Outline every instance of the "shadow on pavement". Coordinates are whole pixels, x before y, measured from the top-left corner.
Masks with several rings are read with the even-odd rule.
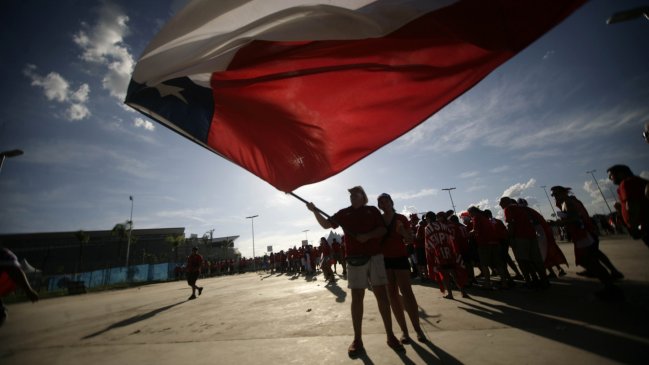
[[[554,283],[550,289],[543,291],[524,291],[517,289],[505,291],[472,293],[472,299],[458,299],[459,309],[542,337],[587,351],[621,363],[645,363],[649,352],[649,309],[649,286],[644,283],[625,281],[618,284],[625,293],[626,301],[611,302],[596,300],[593,293],[602,287],[596,280],[581,280],[568,278]],[[484,301],[487,296],[492,302]]]
[[[82,340],[89,339],[97,336],[114,329],[122,327],[142,321],[150,318],[160,313],[170,309],[183,303],[186,301],[183,301],[156,309],[146,313],[141,314],[134,316],[113,324],[109,326],[104,329],[86,336],[82,337]]]
[[[336,296],[336,302],[341,303],[345,302],[347,294],[341,287],[337,285],[338,284],[334,282],[332,283],[327,283],[324,287]]]

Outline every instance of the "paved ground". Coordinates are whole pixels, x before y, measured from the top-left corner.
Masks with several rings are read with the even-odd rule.
[[[200,280],[206,291],[197,300],[187,301],[190,291],[184,282],[163,283],[139,288],[43,300],[35,304],[25,303],[9,305],[9,318],[0,331],[0,364],[66,364],[277,364],[335,364],[339,363],[404,364],[607,364],[611,363],[646,364],[649,358],[649,250],[639,241],[618,237],[603,239],[601,248],[627,277],[619,283],[627,295],[627,302],[609,303],[595,300],[591,293],[600,288],[596,281],[576,276],[571,244],[560,244],[571,265],[566,276],[556,281],[548,291],[530,292],[519,288],[507,291],[492,292],[473,290],[471,299],[445,300],[437,288],[414,283],[413,287],[419,303],[421,321],[430,341],[408,345],[406,354],[396,354],[385,343],[385,335],[373,296],[369,292],[365,299],[364,339],[367,355],[354,360],[347,356],[347,347],[352,339],[350,312],[350,295],[344,279],[333,286],[325,286],[321,275],[312,280],[284,275],[250,274]]]

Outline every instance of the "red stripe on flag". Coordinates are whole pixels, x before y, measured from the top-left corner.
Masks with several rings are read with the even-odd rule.
[[[316,182],[336,174],[415,127],[474,85],[496,68],[573,11],[582,1],[549,2],[508,0],[499,2],[465,1],[423,16],[384,38],[347,41],[287,42],[256,41],[239,51],[226,71],[213,74],[211,83],[214,97],[214,114],[207,145],[282,191],[289,192],[302,185]]]

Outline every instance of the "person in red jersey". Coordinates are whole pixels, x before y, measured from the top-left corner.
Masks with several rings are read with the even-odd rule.
[[[39,301],[39,296],[29,283],[15,254],[6,248],[0,247],[0,326],[2,326],[6,320],[7,316],[7,311],[3,303],[1,298],[14,291],[18,287],[24,290],[28,298],[33,302]]]
[[[459,216],[453,214],[448,219],[449,225],[453,228],[456,245],[463,260],[467,275],[467,283],[466,288],[470,287],[475,280],[474,263],[470,249],[469,240],[469,232],[466,226],[460,222]]]
[[[324,275],[325,280],[329,282],[335,282],[334,274],[331,268],[332,253],[332,249],[329,245],[325,237],[321,237],[320,242],[321,261],[320,266],[322,271]]]
[[[566,227],[569,236],[574,245],[575,258],[576,264],[585,268],[596,277],[604,284],[604,289],[595,293],[598,298],[606,300],[619,300],[624,298],[623,292],[618,287],[613,284],[614,279],[611,275],[604,267],[600,261],[595,239],[590,230],[588,225],[589,217],[583,206],[576,197],[570,197],[570,188],[561,186],[554,186],[550,189],[557,205],[560,209],[558,213],[560,219],[559,223]]]
[[[514,261],[511,257],[509,253],[510,244],[509,235],[506,227],[502,220],[495,218],[490,210],[486,209],[484,212],[486,214],[493,226],[495,234],[500,244],[501,255],[503,260],[505,264],[505,268],[509,267],[514,271],[515,275],[514,279],[520,280],[524,279],[518,267]]]
[[[392,331],[392,322],[386,285],[387,279],[381,245],[381,240],[387,232],[380,212],[376,207],[368,206],[368,198],[362,187],[358,186],[349,189],[351,206],[340,210],[332,216],[327,219],[313,203],[307,203],[307,208],[314,213],[316,219],[322,228],[327,229],[341,227],[345,233],[348,279],[348,288],[352,291],[351,312],[354,334],[354,339],[348,350],[349,356],[355,357],[364,351],[362,336],[363,302],[366,290],[370,282],[375,296],[387,335],[387,344],[396,351],[404,353],[405,349]]]
[[[411,286],[409,255],[406,246],[406,242],[412,242],[413,238],[408,219],[404,215],[396,213],[393,200],[389,194],[384,193],[378,196],[378,208],[383,211],[383,220],[387,228],[388,232],[383,242],[383,250],[384,260],[388,281],[388,295],[393,314],[402,331],[401,344],[407,344],[411,342],[404,314],[404,308],[408,315],[419,341],[424,342],[426,337],[419,323],[418,305]]]
[[[446,213],[443,212],[436,215],[432,212],[428,212],[425,216],[427,224],[425,231],[426,249],[428,268],[428,276],[438,281],[442,293],[448,292],[444,298],[453,300],[453,296],[450,281],[452,279],[460,290],[464,298],[469,297],[464,289],[466,282],[467,276],[461,260],[461,256],[454,240],[454,230],[446,221]]]
[[[426,282],[430,279],[428,276],[427,261],[425,247],[425,229],[427,224],[425,215],[423,216],[416,231],[415,238],[413,244],[414,248],[417,267],[417,271],[422,282]]]
[[[478,250],[478,254],[480,261],[481,270],[484,275],[486,289],[492,289],[494,288],[491,282],[491,277],[490,268],[499,274],[502,280],[500,284],[502,288],[509,288],[512,284],[512,280],[501,257],[500,246],[494,231],[493,226],[484,212],[475,206],[470,206],[468,211],[472,219],[473,232]]]
[[[191,255],[187,258],[186,272],[188,285],[192,288],[192,295],[187,299],[190,300],[196,299],[196,291],[198,291],[198,295],[202,295],[203,287],[196,286],[196,282],[200,274],[203,261],[203,257],[198,253],[198,248],[193,246]]]
[[[625,224],[631,235],[634,239],[642,239],[645,244],[649,247],[649,181],[633,174],[630,168],[625,165],[615,165],[608,168],[608,177],[614,184],[618,186],[617,192],[620,200],[620,211]]]
[[[504,212],[510,236],[515,257],[523,273],[526,282],[529,287],[542,289],[550,286],[539,245],[538,236],[536,226],[541,224],[530,208],[518,205],[516,201],[508,197],[502,197],[500,200],[500,205]]]

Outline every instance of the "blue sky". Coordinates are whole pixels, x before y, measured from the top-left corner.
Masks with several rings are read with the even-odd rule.
[[[32,1],[4,0],[0,17],[0,40],[5,49],[0,55],[3,84],[0,113],[0,151],[21,148],[26,154],[6,161],[0,173],[0,233],[20,233],[110,229],[130,218],[130,195],[134,196],[134,228],[181,227],[200,236],[213,228],[215,236],[239,235],[236,245],[245,256],[252,253],[251,221],[244,217],[254,215],[255,251],[259,256],[271,244],[276,251],[298,244],[305,238],[315,242],[326,234],[303,204],[235,165],[198,146],[125,106],[122,102],[132,68],[143,49],[163,24],[186,2],[182,1]],[[294,191],[330,214],[349,204],[346,188],[363,184],[374,205],[378,193],[390,192],[399,211],[415,212],[451,210],[449,194],[441,188],[455,187],[451,194],[458,212],[474,204],[501,214],[496,202],[502,196],[523,197],[549,218],[550,205],[541,186],[570,185],[592,214],[608,211],[588,170],[592,169],[612,207],[614,188],[606,179],[605,169],[616,162],[629,165],[635,173],[649,178],[649,146],[641,139],[642,125],[649,120],[649,20],[641,19],[607,26],[605,20],[616,11],[646,5],[646,1],[593,0],[422,125],[334,177]]]

